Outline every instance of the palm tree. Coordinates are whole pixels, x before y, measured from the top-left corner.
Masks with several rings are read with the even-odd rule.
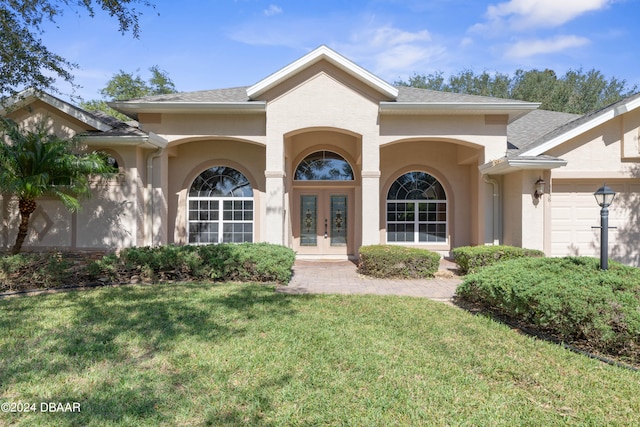
[[[4,140],[0,140],[0,193],[17,197],[20,216],[20,222],[15,243],[11,251],[12,255],[19,253],[27,235],[30,217],[37,207],[36,200],[44,196],[57,198],[72,212],[80,209],[80,198],[91,196],[91,184],[93,177],[113,175],[116,171],[109,164],[105,155],[97,152],[82,153],[76,139],[64,140],[48,132],[44,123],[37,125],[33,131],[21,128],[14,121],[0,117],[0,130]]]

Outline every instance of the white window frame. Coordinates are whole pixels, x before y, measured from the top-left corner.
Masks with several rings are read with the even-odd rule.
[[[255,242],[255,196],[234,196],[230,194],[224,195],[205,195],[191,196],[188,189],[186,209],[187,244],[197,245],[208,244]],[[213,224],[217,227],[216,231],[208,232],[212,234],[217,233],[217,236],[206,236],[216,238],[211,241],[201,241],[202,237],[207,231],[198,226],[192,233],[193,224],[198,225]],[[231,204],[231,209],[225,211],[225,204]],[[202,201],[207,202],[207,207],[201,209]],[[206,219],[202,219],[201,212],[207,212]],[[239,209],[234,208],[236,203],[242,203]],[[195,209],[191,209],[193,202],[197,204]],[[210,208],[214,203],[218,204],[216,208]],[[245,207],[247,203],[251,203],[250,209]],[[235,230],[240,224],[240,230]],[[196,241],[192,242],[192,236]],[[225,228],[232,228],[226,231]],[[224,217],[227,212],[227,218]]]
[[[187,233],[188,235],[188,244],[198,245],[199,244],[230,243],[254,242],[255,203],[253,197],[228,197],[216,196],[208,197],[196,196],[194,197],[188,197]],[[191,219],[190,216],[192,209],[190,209],[190,201],[218,201],[218,219],[210,220]],[[191,242],[191,224],[202,224],[200,223],[218,224],[218,237],[217,241],[211,242]],[[251,217],[251,221],[244,218],[236,219],[224,219],[224,203],[228,201],[232,203],[237,202],[252,202]],[[236,241],[233,239],[225,241],[224,236],[230,232],[225,233],[224,226],[231,224],[241,224],[250,225],[251,240],[246,240]],[[244,212],[244,210],[240,211],[233,209],[230,212]],[[231,231],[232,236],[237,232]],[[242,234],[248,233],[245,230]]]
[[[449,240],[448,224],[449,222],[449,208],[447,200],[417,200],[413,199],[407,200],[391,199],[387,199],[385,206],[385,222],[386,226],[385,239],[388,244],[407,245],[449,245]],[[420,221],[418,206],[423,203],[426,204],[445,204],[445,221]],[[389,207],[389,203],[404,204],[413,204],[414,208],[414,221],[388,221]],[[414,226],[413,237],[413,241],[389,241],[389,224],[410,224]],[[431,225],[433,224],[438,225],[445,224],[445,237],[443,241],[420,241],[420,225]]]

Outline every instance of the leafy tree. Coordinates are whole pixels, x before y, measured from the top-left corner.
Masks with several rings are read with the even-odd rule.
[[[476,75],[473,71],[465,70],[450,76],[446,81],[441,72],[424,75],[414,75],[407,82],[401,81],[395,83],[400,85],[476,95],[490,96],[541,103],[541,109],[581,114],[599,109],[626,97],[637,91],[637,85],[629,87],[626,81],[615,78],[607,79],[601,72],[594,69],[585,72],[581,69],[567,71],[564,76],[559,76],[552,70],[525,70],[517,69],[513,77],[507,74],[486,72]]]
[[[175,93],[176,91],[175,85],[166,72],[167,71],[161,70],[157,65],[153,65],[149,70],[152,74],[149,83],[150,95],[157,95]]]
[[[526,101],[537,102],[541,103],[541,109],[567,112],[564,107],[568,101],[569,94],[565,90],[569,87],[560,83],[555,72],[549,69],[524,71],[519,68],[516,72],[511,84],[511,92],[509,98]]]
[[[485,71],[481,74],[476,76],[471,70],[465,70],[449,78],[452,91],[459,93],[465,93],[474,95],[487,96],[504,97],[508,95],[509,77],[506,75],[498,73],[492,75]]]
[[[139,74],[128,73],[121,70],[110,79],[105,87],[100,90],[103,100],[93,100],[81,103],[80,106],[86,110],[91,111],[102,111],[112,116],[124,121],[129,120],[129,118],[108,106],[105,100],[125,100],[139,98],[147,96],[175,93],[176,89],[174,84],[167,72],[162,70],[156,65],[149,68],[151,76],[147,83]]]
[[[57,18],[70,10],[79,15],[84,11],[91,17],[95,16],[96,9],[100,9],[119,21],[119,29],[122,34],[131,31],[134,37],[139,37],[139,26],[138,19],[142,14],[135,6],[153,7],[149,0],[0,0],[0,97],[4,98],[15,95],[24,89],[29,87],[40,90],[58,92],[55,87],[56,77],[74,85],[72,71],[79,66],[70,62],[59,55],[50,51],[42,41],[45,23],[55,23]]]
[[[91,192],[90,186],[92,177],[112,175],[115,171],[104,154],[96,152],[81,153],[76,139],[63,140],[50,133],[42,122],[34,131],[21,128],[12,120],[1,118],[0,125],[4,143],[0,143],[0,192],[18,197],[20,220],[17,237],[11,253],[16,254],[20,252],[28,231],[30,217],[37,207],[36,200],[44,196],[49,196],[60,200],[69,210],[74,211],[80,208],[80,198],[90,196]]]
[[[397,85],[440,91],[448,91],[449,87],[445,82],[445,80],[443,76],[443,72],[437,70],[437,72],[427,75],[414,74],[413,76],[409,78],[408,82],[399,81],[394,83]]]

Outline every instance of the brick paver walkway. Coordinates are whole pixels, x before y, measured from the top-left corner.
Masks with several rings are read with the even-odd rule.
[[[349,261],[308,261],[296,260],[293,269],[293,277],[288,286],[281,286],[277,288],[277,292],[294,294],[315,293],[338,294],[364,294],[397,295],[423,297],[443,301],[450,301],[455,294],[455,289],[462,280],[453,274],[456,266],[449,261],[443,259],[436,278],[430,279],[377,279],[358,274],[356,265]]]

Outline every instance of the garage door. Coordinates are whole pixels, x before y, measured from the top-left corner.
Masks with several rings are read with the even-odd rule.
[[[552,185],[551,204],[552,226],[552,256],[581,255],[599,257],[600,251],[600,229],[591,228],[600,225],[600,208],[597,204],[593,194],[604,183],[600,180],[566,180],[554,179]],[[618,228],[609,230],[609,256],[627,264],[638,265],[640,258],[640,180],[613,180],[606,182],[617,194],[609,211],[609,226]]]

